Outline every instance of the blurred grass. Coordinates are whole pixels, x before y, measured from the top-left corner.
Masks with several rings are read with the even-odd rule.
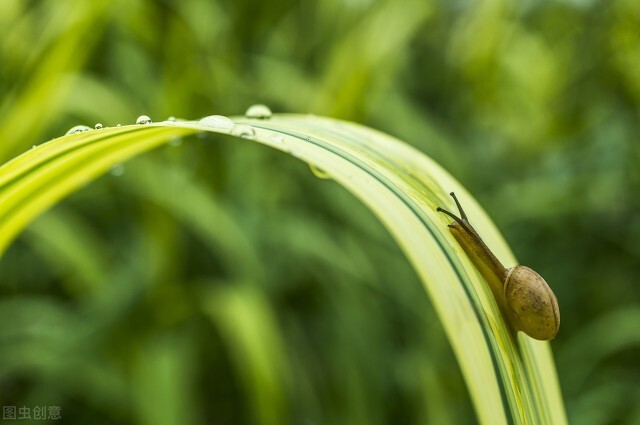
[[[410,141],[446,168],[473,192],[501,229],[520,260],[542,272],[557,293],[563,313],[562,331],[553,346],[570,419],[576,423],[637,423],[637,347],[631,314],[618,316],[628,325],[614,329],[595,326],[620,312],[636,309],[639,303],[640,241],[640,149],[637,141],[640,76],[637,72],[640,13],[633,1],[479,2],[397,2],[375,1],[328,2],[126,1],[100,2],[3,0],[0,4],[0,147],[3,161],[80,123],[132,123],[142,112],[160,120],[170,115],[196,117],[218,112],[241,113],[248,105],[262,101],[277,111],[305,111],[358,121]],[[125,390],[143,353],[164,369],[167,382],[177,382],[176,359],[193,356],[199,369],[186,378],[195,390],[187,408],[195,415],[182,422],[249,423],[246,400],[220,332],[194,313],[199,292],[187,283],[211,275],[219,282],[240,282],[247,278],[226,263],[225,256],[236,248],[198,237],[187,212],[137,194],[143,162],[172,169],[205,192],[214,209],[233,221],[257,256],[272,254],[257,288],[275,314],[296,371],[297,422],[338,423],[468,423],[474,416],[457,365],[413,272],[380,225],[344,191],[312,176],[305,166],[258,147],[196,142],[180,148],[168,147],[126,165],[125,175],[106,177],[79,192],[36,222],[0,261],[0,287],[3,303],[1,404],[59,404],[85,422],[106,423],[151,420],[150,412],[135,412]],[[383,49],[361,47],[385,30],[393,34]],[[161,194],[164,171],[144,173]],[[610,334],[621,339],[609,350],[592,350]],[[594,356],[573,356],[573,345],[583,346]],[[391,16],[387,27],[378,23],[382,12]],[[291,217],[282,224],[273,217]]]

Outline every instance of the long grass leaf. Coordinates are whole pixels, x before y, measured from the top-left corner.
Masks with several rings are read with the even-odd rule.
[[[326,118],[297,115],[277,115],[267,119],[234,118],[234,127],[211,126],[204,122],[171,122],[106,129],[62,137],[29,151],[0,168],[0,250],[4,250],[8,244],[36,215],[80,186],[108,170],[111,166],[174,138],[201,130],[230,134],[261,143],[288,153],[310,164],[317,175],[333,179],[350,191],[371,209],[392,234],[419,275],[445,329],[465,378],[480,422],[485,424],[520,423],[565,423],[566,419],[549,344],[533,340],[521,333],[514,337],[505,324],[489,288],[448,231],[446,218],[434,211],[437,206],[453,209],[448,193],[453,191],[457,193],[475,227],[507,267],[516,264],[515,258],[492,222],[468,192],[443,169],[420,152],[394,138],[362,126]]]

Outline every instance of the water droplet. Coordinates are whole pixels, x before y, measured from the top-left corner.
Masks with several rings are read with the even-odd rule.
[[[210,127],[218,129],[223,129],[228,130],[234,127],[234,122],[226,116],[216,115],[212,115],[203,118],[199,120],[198,124],[204,126]]]
[[[121,127],[121,124],[119,123],[115,126],[117,127]]]
[[[255,130],[251,127],[247,125],[245,125],[239,124],[241,125],[236,125],[232,128],[231,133],[232,135],[247,139],[251,139],[255,138]]]
[[[169,116],[166,121],[175,122],[177,120],[176,117],[172,116]]]
[[[117,177],[118,177],[122,176],[125,172],[125,168],[124,164],[115,164],[110,168],[109,172],[112,176]]]
[[[245,116],[249,118],[264,119],[271,118],[272,114],[271,110],[266,106],[262,104],[256,104],[249,107],[245,113]]]
[[[331,177],[327,172],[318,167],[313,164],[309,164],[309,167],[313,174],[317,177],[323,179],[330,179]]]
[[[38,147],[36,145],[32,145],[32,148],[30,149],[35,149]]]
[[[90,127],[83,125],[77,125],[73,127],[66,132],[65,135],[75,134],[87,131],[90,131],[91,129]]]
[[[280,136],[275,134],[270,137],[270,140],[276,143],[284,143],[284,139]]]
[[[276,144],[277,144],[277,149],[279,149],[285,152],[290,152],[290,148],[287,144],[285,139],[280,135],[276,133],[274,133],[269,137],[270,140]]]
[[[136,124],[140,125],[141,124],[151,124],[152,122],[152,121],[149,116],[143,115],[142,115],[138,117],[136,121]]]
[[[96,123],[94,127],[97,131],[98,130],[103,128],[103,125],[100,123]]]
[[[183,143],[183,139],[180,137],[173,137],[169,140],[168,144],[173,147],[175,147],[179,146]]]

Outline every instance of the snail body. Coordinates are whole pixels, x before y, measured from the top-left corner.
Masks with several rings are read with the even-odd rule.
[[[468,221],[467,217],[453,192],[451,193],[460,213],[460,217],[441,208],[437,208],[437,212],[442,212],[455,220],[448,226],[454,237],[489,285],[501,311],[515,332],[521,331],[535,339],[542,340],[553,340],[558,333],[560,321],[559,309],[555,295],[543,278],[536,272],[528,267],[519,265],[506,269],[491,251]]]

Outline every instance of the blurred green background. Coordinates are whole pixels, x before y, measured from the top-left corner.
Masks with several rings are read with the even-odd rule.
[[[403,139],[435,159],[464,184],[492,216],[520,260],[543,274],[558,296],[562,312],[561,332],[552,344],[569,419],[576,424],[640,424],[640,286],[640,145],[638,139],[640,92],[640,7],[632,0],[479,1],[367,0],[286,1],[128,0],[124,1],[0,0],[0,162],[4,162],[28,148],[58,136],[75,124],[130,124],[142,113],[160,121],[171,115],[191,119],[213,114],[238,115],[253,103],[266,103],[275,112],[313,113],[359,122]],[[299,424],[472,423],[476,420],[460,372],[422,286],[398,248],[372,214],[332,181],[316,179],[303,162],[242,140],[210,136],[179,141],[130,162],[74,194],[33,223],[0,259],[0,405],[58,405],[65,423],[209,424]]]

